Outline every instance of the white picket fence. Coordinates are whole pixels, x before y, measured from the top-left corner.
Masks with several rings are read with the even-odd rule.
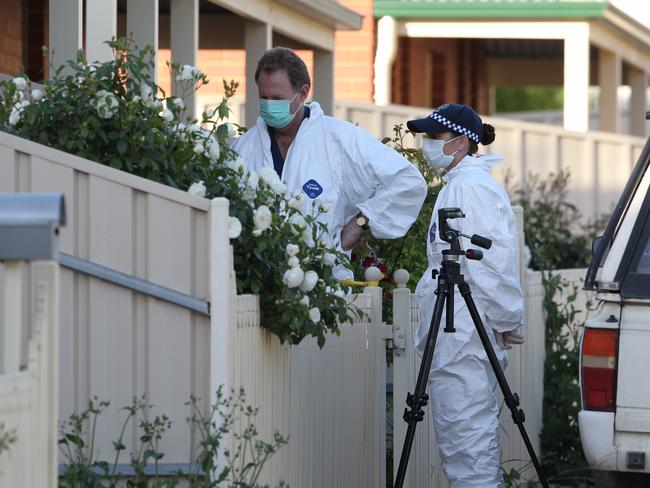
[[[24,294],[22,288],[14,296],[19,299],[11,303],[4,303],[5,316],[10,315],[10,309],[22,309],[25,302],[27,312],[33,319],[25,366],[19,370],[3,372],[0,376],[0,422],[5,432],[11,433],[15,441],[9,445],[9,450],[0,454],[0,486],[10,488],[53,488],[57,486],[57,426],[58,414],[57,401],[58,343],[59,269],[57,263],[41,261],[30,263],[32,289]],[[25,321],[4,323],[6,335],[9,326],[15,331],[26,332]],[[2,276],[14,272],[3,270]],[[19,311],[13,315],[20,315]]]
[[[210,306],[210,315],[151,297],[141,292],[67,267],[61,274],[61,295],[60,306],[61,334],[47,330],[29,346],[35,350],[60,342],[60,389],[56,390],[56,356],[45,355],[48,395],[57,390],[62,420],[84,407],[93,395],[112,400],[111,410],[99,422],[96,442],[101,458],[110,460],[123,415],[118,409],[142,394],[175,421],[160,445],[170,469],[187,462],[198,439],[185,427],[190,393],[203,398],[205,406],[219,384],[229,388],[243,387],[251,404],[260,408],[257,425],[262,438],[269,439],[275,429],[289,437],[289,444],[273,457],[263,474],[263,481],[274,484],[282,478],[292,486],[316,488],[383,487],[386,481],[386,370],[385,341],[394,331],[381,317],[381,290],[373,287],[351,298],[369,313],[369,320],[343,326],[341,337],[329,336],[323,351],[309,338],[297,347],[283,346],[261,326],[257,297],[235,295],[231,253],[227,234],[228,201],[221,199],[209,201],[0,132],[0,191],[62,191],[69,206],[70,221],[61,233],[62,252],[180,292]],[[540,426],[544,345],[540,282],[533,274],[527,280],[528,343],[511,357],[508,373],[512,389],[520,394],[528,418],[527,427],[535,446]],[[411,487],[444,486],[429,426],[421,425],[411,465]],[[405,374],[393,376],[395,411],[401,414],[404,399],[417,370],[417,360],[409,349],[401,360]],[[0,410],[21,401],[35,405],[26,386],[27,372],[20,372],[15,386],[1,386]],[[6,473],[26,462],[36,462],[23,435],[9,454],[3,454],[0,461]],[[505,420],[503,440],[503,460],[524,458],[519,436]],[[407,291],[397,291],[396,313],[407,314],[407,333],[411,334],[418,314]],[[134,425],[126,435],[127,452],[137,444],[138,429]],[[394,446],[399,446],[399,425],[404,423],[398,418],[393,423],[396,429]],[[49,486],[20,480],[7,486]],[[41,371],[44,363],[34,362],[27,371]],[[56,416],[56,400],[46,410]],[[46,430],[53,440],[57,439],[51,425]],[[21,421],[31,429],[41,423]]]

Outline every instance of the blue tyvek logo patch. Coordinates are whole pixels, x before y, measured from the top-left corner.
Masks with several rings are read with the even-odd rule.
[[[314,179],[310,179],[302,186],[303,190],[310,198],[314,199],[322,194],[323,190],[322,186]]]
[[[437,225],[435,221],[430,228],[429,233],[429,239],[432,244],[435,241],[436,237]]]

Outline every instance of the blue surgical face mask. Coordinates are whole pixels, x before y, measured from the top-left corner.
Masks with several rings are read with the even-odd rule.
[[[423,154],[428,164],[433,168],[447,168],[452,162],[457,151],[456,151],[450,155],[444,154],[443,149],[444,145],[462,136],[458,136],[448,141],[425,138],[423,141]]]
[[[259,107],[260,115],[267,125],[274,128],[281,128],[285,127],[292,122],[300,107],[300,105],[293,114],[290,108],[292,101],[299,95],[300,91],[298,91],[291,100],[259,100]]]

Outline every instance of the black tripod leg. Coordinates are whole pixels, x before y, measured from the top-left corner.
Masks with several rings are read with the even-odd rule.
[[[521,435],[541,483],[544,488],[548,488],[548,484],[523,424],[525,418],[523,410],[519,408],[519,400],[517,396],[512,393],[495,353],[490,340],[472,297],[468,283],[463,282],[458,285],[461,293],[466,303],[471,316],[498,382],[504,397],[505,402],[511,411],[513,420],[518,427]]]
[[[431,365],[445,301],[449,295],[447,279],[439,275],[436,300],[420,368],[418,374],[414,395],[408,394],[406,402],[409,407],[405,410],[404,419],[408,424],[407,432],[400,457],[400,461],[395,481],[394,488],[402,488],[405,478],[408,462],[417,425],[424,418],[424,411],[422,407],[426,406],[428,399],[426,392]]]

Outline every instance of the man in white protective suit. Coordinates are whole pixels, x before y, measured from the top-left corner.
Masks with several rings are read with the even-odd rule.
[[[391,148],[383,144],[358,126],[326,116],[317,101],[305,104],[311,83],[306,65],[294,52],[286,48],[274,48],[265,52],[259,60],[255,75],[259,93],[260,116],[255,124],[231,146],[244,161],[245,169],[259,171],[265,168],[274,168],[291,193],[304,191],[302,213],[316,215],[320,204],[329,207],[329,211],[320,215],[319,220],[327,225],[330,243],[347,252],[359,242],[365,230],[369,230],[377,238],[392,239],[402,237],[416,219],[427,193],[426,183],[418,169]],[[332,272],[337,279],[353,279],[351,270],[338,265]]]
[[[428,165],[445,170],[445,185],[439,193],[432,215],[427,245],[429,266],[416,287],[416,295],[421,313],[421,320],[415,338],[416,351],[423,353],[434,307],[437,282],[432,276],[432,270],[440,270],[443,249],[449,249],[449,244],[439,238],[437,217],[439,208],[459,207],[467,217],[450,221],[452,227],[467,235],[478,234],[493,240],[492,248],[483,252],[481,261],[460,259],[461,271],[465,278],[502,367],[507,365],[506,350],[525,340],[517,331],[523,324],[523,299],[518,270],[519,261],[516,222],[507,193],[491,176],[490,169],[502,160],[497,154],[475,155],[479,144],[488,145],[495,139],[494,128],[483,122],[473,109],[465,105],[444,104],[422,119],[411,120],[406,124],[410,130],[424,134],[423,152]],[[435,347],[429,379],[429,388],[434,427],[443,469],[452,488],[494,488],[503,486],[498,435],[498,406],[495,392],[497,381],[463,298],[456,287],[454,299],[454,317],[455,333],[444,333],[445,313]],[[464,249],[471,243],[460,241]]]

